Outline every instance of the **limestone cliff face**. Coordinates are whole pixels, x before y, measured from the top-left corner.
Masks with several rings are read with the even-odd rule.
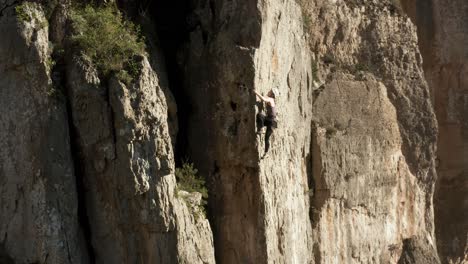
[[[77,198],[74,167],[71,154],[65,102],[53,96],[52,83],[50,76],[50,66],[48,62],[51,50],[49,43],[47,22],[39,5],[32,4],[24,7],[24,20],[17,19],[13,8],[2,10],[0,17],[0,76],[0,147],[0,263],[87,263],[87,254],[77,219]]]
[[[206,219],[197,219],[189,213],[184,204],[175,198],[175,183],[172,145],[167,122],[167,104],[163,90],[159,85],[158,75],[154,72],[145,57],[142,61],[142,70],[137,81],[127,86],[113,77],[107,85],[101,83],[92,67],[85,61],[75,58],[69,62],[67,77],[71,110],[79,154],[79,163],[85,186],[86,204],[96,262],[101,263],[141,262],[146,263],[162,262],[167,263],[181,261],[214,262],[210,229]],[[196,243],[186,243],[187,235]]]
[[[435,177],[435,145],[437,126],[422,68],[415,30],[410,20],[389,3],[350,3],[343,1],[317,1],[303,4],[307,17],[298,19],[299,5],[289,2],[267,1],[258,5],[247,21],[245,10],[230,2],[220,2],[210,5],[201,4],[195,13],[200,21],[198,28],[191,33],[191,45],[188,49],[187,86],[194,107],[190,134],[191,150],[196,162],[212,182],[211,189],[215,196],[211,202],[216,252],[222,263],[248,262],[287,263],[394,263],[400,260],[404,263],[409,243],[423,253],[417,263],[438,262],[433,233],[432,197]],[[263,151],[263,137],[254,138],[254,95],[248,91],[252,88],[265,93],[273,87],[278,87],[281,95],[277,100],[280,120],[272,140],[273,149],[265,159],[259,159]],[[311,53],[306,47],[303,26],[310,35]],[[249,146],[257,145],[254,154]],[[240,18],[244,27],[237,27]]]
[[[20,11],[13,9],[16,5],[11,3],[2,12],[0,30],[2,36],[0,51],[2,78],[0,83],[2,116],[1,145],[3,149],[1,155],[1,224],[0,263],[214,263],[213,243],[210,227],[206,218],[193,215],[184,201],[175,197],[176,185],[174,171],[173,145],[169,129],[168,113],[172,98],[160,80],[166,78],[163,71],[155,72],[146,57],[141,58],[141,73],[132,84],[126,85],[113,78],[106,82],[100,79],[89,60],[68,51],[64,72],[57,72],[66,89],[55,86],[51,79],[51,46],[47,21],[40,5],[31,3],[22,6]],[[59,36],[61,31],[51,30],[50,35]],[[78,215],[78,202],[82,203],[82,213]]]
[[[394,263],[399,259],[406,239],[420,240],[426,250],[426,255],[434,255],[432,259],[437,259],[433,231],[432,197],[435,178],[435,147],[437,126],[422,68],[422,62],[417,45],[416,30],[409,19],[389,1],[359,3],[339,1],[334,3],[317,1],[315,5],[309,7],[311,19],[309,31],[312,51],[316,54],[318,77],[324,84],[316,90],[313,109],[315,130],[312,148],[314,188],[315,192],[312,198],[312,213],[316,246],[314,250],[315,259],[327,263],[337,262],[358,263],[366,262],[379,263]],[[416,263],[426,263],[421,259]]]
[[[0,213],[0,263],[383,263],[418,264],[440,263],[437,248],[442,258],[463,261],[466,233],[466,215],[451,212],[464,198],[466,161],[464,75],[466,51],[461,43],[466,43],[465,20],[461,19],[465,4],[434,0],[430,4],[407,1],[402,10],[398,1],[316,0],[311,1],[251,0],[188,1],[184,14],[187,32],[176,31],[179,50],[169,56],[162,47],[173,44],[161,34],[171,30],[155,23],[155,15],[140,1],[118,1],[119,7],[131,18],[142,23],[149,50],[138,59],[139,71],[132,81],[122,82],[114,72],[108,79],[100,76],[92,61],[68,46],[67,12],[70,2],[63,0],[46,17],[43,5],[29,3],[18,12],[16,2],[8,1],[0,6]],[[209,190],[208,219],[193,211],[197,209],[187,201],[198,195],[178,192],[175,174],[177,155],[176,133],[186,135],[186,153],[207,181]],[[256,115],[263,110],[252,90],[265,94],[272,88],[277,88],[278,127],[273,132],[270,151],[264,156],[265,132],[257,134]],[[65,47],[65,57],[54,67],[51,54],[56,46]],[[167,76],[177,67],[183,93]],[[438,156],[440,177],[437,181],[436,162]],[[433,203],[434,189],[436,193],[435,218]],[[437,154],[438,116],[440,129]]]
[[[435,211],[435,228],[438,247],[441,258],[444,262],[452,261],[457,262],[468,261],[468,219],[467,215],[468,207],[468,196],[466,191],[468,184],[468,139],[467,135],[468,123],[468,80],[466,76],[467,71],[468,51],[467,47],[468,41],[468,3],[464,1],[450,1],[435,0],[431,1],[410,1],[405,7],[418,27],[419,42],[424,60],[424,67],[426,78],[431,89],[432,98],[439,125],[438,149],[437,154],[438,165],[437,170],[439,176],[436,185],[434,201]]]
[[[293,2],[266,1],[258,4],[247,1],[236,2],[219,1],[215,4],[198,6],[194,13],[201,24],[191,34],[186,73],[186,87],[194,107],[189,134],[190,149],[195,162],[209,179],[211,195],[210,207],[215,239],[217,258],[221,263],[305,263],[310,262],[311,228],[308,216],[308,206],[307,167],[309,155],[311,104],[312,97],[310,59],[302,27],[300,6]],[[265,93],[275,86],[280,88],[281,95],[278,100],[280,124],[272,139],[272,150],[266,158],[261,160],[264,150],[263,136],[255,136],[255,96],[252,89]]]

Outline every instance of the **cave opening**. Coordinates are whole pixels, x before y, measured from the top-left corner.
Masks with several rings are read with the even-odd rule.
[[[181,167],[183,162],[190,161],[188,151],[188,125],[191,109],[190,101],[184,87],[184,79],[183,62],[179,60],[184,45],[188,40],[190,31],[187,22],[187,18],[191,11],[190,0],[185,0],[163,1],[151,1],[148,7],[149,13],[153,19],[158,37],[158,43],[163,52],[170,90],[174,96],[177,106],[178,131],[176,141],[174,153],[176,167]]]

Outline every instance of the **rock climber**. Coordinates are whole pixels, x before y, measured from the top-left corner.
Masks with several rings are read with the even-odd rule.
[[[260,133],[263,127],[266,127],[265,140],[265,151],[264,156],[266,155],[269,149],[270,145],[269,141],[271,136],[273,132],[273,129],[277,127],[276,106],[275,99],[278,94],[277,89],[273,89],[268,92],[266,96],[263,96],[254,90],[256,96],[264,102],[266,107],[266,116],[261,110],[257,115],[256,119],[257,123],[257,134],[261,134]]]

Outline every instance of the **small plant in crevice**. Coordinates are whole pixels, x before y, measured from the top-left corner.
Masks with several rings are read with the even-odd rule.
[[[45,15],[48,20],[50,20],[52,17],[52,15],[57,7],[59,5],[58,0],[47,0],[49,1],[45,1],[42,3],[44,10]]]
[[[329,127],[331,128],[327,128],[326,131],[326,138],[329,139],[333,137],[335,134],[336,136],[337,130],[335,127]]]
[[[176,168],[175,175],[177,180],[177,184],[176,195],[178,195],[179,191],[185,191],[189,193],[197,192],[201,194],[201,200],[198,206],[198,211],[206,217],[205,207],[207,203],[208,195],[208,191],[206,187],[205,181],[202,177],[198,175],[198,171],[193,164],[186,161],[182,163],[182,167]],[[188,208],[192,209],[194,205],[188,204]],[[189,203],[188,198],[183,197],[186,202]],[[199,214],[193,210],[192,213],[195,214]]]
[[[303,26],[306,31],[308,31],[312,29],[312,20],[311,16],[308,12],[304,11],[302,12],[303,16]]]
[[[116,77],[121,81],[127,85],[130,85],[133,81],[137,79],[140,74],[142,69],[141,58],[138,58],[138,56],[133,56],[135,57],[124,64],[122,69],[116,73]]]
[[[17,19],[22,22],[30,22],[32,19],[28,11],[29,5],[32,4],[28,2],[24,2],[15,7],[15,11]]]
[[[317,81],[319,80],[318,75],[318,65],[317,61],[313,60],[311,60],[311,68],[313,81]]]
[[[334,56],[330,53],[325,53],[327,54],[323,55],[322,60],[325,64],[335,64],[336,62],[336,60]]]
[[[15,12],[17,20],[24,23],[33,22],[37,23],[38,27],[36,28],[40,29],[45,29],[48,25],[48,20],[44,17],[41,15],[39,15],[43,8],[42,6],[32,2],[25,1],[15,7]]]
[[[404,10],[402,5],[401,0],[391,0],[390,12],[394,13],[396,12],[397,14],[402,15],[404,14]]]
[[[51,57],[49,57],[46,61],[46,63],[47,67],[51,70],[56,64],[55,60]]]
[[[72,32],[70,39],[73,48],[77,51],[90,58],[100,75],[106,79],[113,73],[117,73],[117,78],[123,78],[123,81],[130,82],[139,72],[137,57],[145,54],[145,45],[143,37],[138,26],[126,19],[118,9],[113,5],[101,7],[88,6],[82,7],[74,7],[71,12]],[[118,73],[124,69],[127,73]]]
[[[297,4],[299,5],[301,9],[302,15],[303,28],[306,32],[312,29],[312,23],[313,23],[311,15],[308,11],[310,7],[309,8],[309,4],[307,0],[296,0]]]

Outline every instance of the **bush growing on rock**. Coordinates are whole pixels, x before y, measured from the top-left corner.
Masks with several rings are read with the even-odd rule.
[[[28,11],[27,10],[29,7],[30,3],[29,2],[25,2],[15,7],[16,16],[19,21],[25,22],[29,22],[31,21],[31,17]]]
[[[201,194],[202,198],[199,207],[199,208],[204,214],[204,207],[207,203],[206,200],[208,197],[208,192],[205,186],[205,180],[198,175],[198,170],[194,167],[193,163],[184,162],[180,168],[176,168],[175,173],[175,177],[176,175],[178,189],[190,193],[197,192]]]
[[[114,6],[97,7],[87,6],[85,7],[74,7],[71,13],[71,18],[73,29],[71,40],[72,45],[82,52],[82,54],[90,58],[99,72],[103,77],[107,77],[113,72],[126,71],[132,78],[139,74],[132,69],[128,70],[126,66],[135,64],[135,57],[145,54],[145,47],[144,40],[140,33],[140,29],[130,21],[126,20],[118,9]]]

